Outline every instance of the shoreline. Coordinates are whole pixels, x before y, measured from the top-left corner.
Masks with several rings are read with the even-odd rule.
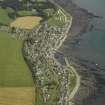
[[[60,64],[59,63],[55,58],[54,55],[56,51],[62,44],[67,36],[68,33],[72,23],[72,16],[70,17],[69,18],[67,14],[67,19],[68,19],[62,27],[55,27],[56,29],[55,31],[52,26],[49,26],[47,22],[44,22],[41,26],[37,32],[35,29],[35,33],[33,30],[31,34],[30,32],[31,38],[32,40],[33,38],[33,43],[30,42],[30,40],[27,40],[24,44],[23,50],[24,56],[26,59],[26,61],[32,64],[30,67],[33,75],[33,79],[36,79],[36,83],[39,88],[40,88],[42,96],[43,96],[43,102],[41,103],[47,103],[51,101],[53,100],[53,96],[50,91],[52,91],[56,92],[54,99],[56,97],[60,100],[55,100],[56,103],[61,104],[68,104],[69,102],[72,103],[71,101],[71,97],[72,99],[76,93],[77,92],[80,85],[80,79],[77,73],[73,67],[70,66],[72,65],[66,66],[64,66]],[[55,83],[54,88],[53,88],[51,88],[49,84],[52,84],[50,83]],[[47,43],[45,42],[53,42],[55,41],[54,45],[53,43],[45,44]],[[52,31],[56,33],[55,34],[51,34]],[[40,35],[44,36],[41,39]],[[71,85],[71,81],[72,81],[72,82],[74,86]],[[51,97],[52,100],[49,101],[50,97]],[[54,90],[54,89],[55,87],[58,90]],[[50,90],[50,88],[53,89],[53,90]],[[29,50],[32,49],[32,51]],[[76,80],[74,79],[75,77],[76,79]],[[58,86],[59,87],[59,91],[58,88]],[[71,90],[70,87],[70,86],[71,86]],[[50,46],[48,45],[50,44]],[[43,49],[42,47],[43,45]],[[46,50],[47,48],[47,52]],[[52,73],[53,71],[53,75]],[[53,78],[54,76],[55,78]],[[56,78],[56,80],[54,79]],[[58,91],[58,95],[57,93]],[[59,12],[59,9],[58,10]],[[46,37],[47,36],[49,37]],[[52,38],[49,38],[50,37]],[[49,39],[46,39],[47,38]]]
[[[80,76],[77,71],[74,67],[75,66],[71,66],[66,58],[65,57],[65,62],[68,68],[69,67],[75,75],[76,77],[76,81],[74,89],[70,92],[69,101],[70,101],[69,104],[72,104],[72,101],[71,101],[74,97],[75,95],[78,91],[80,86],[80,82],[81,82]],[[69,31],[72,27],[73,19],[72,15],[71,15],[67,12],[63,9],[62,8],[60,5],[56,4],[54,1],[50,1],[50,2],[55,4],[59,9],[60,7],[62,11],[63,10],[63,11],[67,13],[65,13],[68,17],[70,15],[71,17],[70,21],[69,26],[66,31],[65,34],[65,36],[62,41],[59,45],[55,50],[56,51],[58,51],[61,46],[62,48],[63,43],[64,43],[68,36]],[[55,61],[58,63],[60,62],[54,57]],[[61,63],[60,64],[61,66]]]
[[[71,55],[67,56],[70,60],[72,65],[76,68],[77,72],[82,76],[81,79],[82,80],[81,83],[80,88],[78,92],[73,100],[73,102],[77,105],[89,105],[96,97],[99,92],[102,85],[99,81],[100,80],[101,80],[103,84],[104,81],[102,77],[101,79],[100,75],[103,75],[100,72],[100,70],[104,70],[104,68],[100,67],[93,62],[88,61],[81,59],[76,58],[76,57],[71,54]],[[85,32],[86,32],[90,29],[88,29],[89,23],[93,18],[103,18],[99,16],[95,16],[94,14],[90,13],[82,8],[81,8],[76,5],[71,1],[65,0],[63,3],[63,0],[58,0],[60,1],[54,0],[55,1],[64,8],[64,10],[68,12],[72,15],[73,19],[73,23],[71,29],[70,28],[70,33],[67,38],[66,40],[61,47],[57,53],[61,52],[62,55],[66,56],[66,52],[67,54],[71,52],[72,52],[72,48],[77,44],[78,44],[79,40],[81,40],[81,38]],[[69,50],[71,50],[67,53],[65,50],[66,49],[68,51],[66,47],[68,46],[70,47]],[[59,59],[61,59],[60,57]],[[85,94],[86,93],[88,94]]]

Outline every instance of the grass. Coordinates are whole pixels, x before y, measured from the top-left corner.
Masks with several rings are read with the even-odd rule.
[[[76,84],[76,77],[74,76],[75,77],[71,77],[71,81],[70,88],[71,92],[73,90]]]
[[[46,2],[48,0],[37,0],[37,2]]]
[[[0,7],[0,24],[8,25],[13,21],[8,15],[8,13],[14,12],[9,8],[10,9],[6,8],[8,9],[4,9]]]
[[[33,15],[33,12],[31,11],[21,10],[20,12],[19,10],[17,14],[20,16],[29,16]]]
[[[33,82],[31,73],[24,60],[21,52],[22,45],[22,41],[17,40],[13,39],[10,37],[11,35],[5,32],[0,32],[0,87],[28,87],[33,86]]]
[[[36,89],[35,94],[37,97],[35,97],[35,105],[43,105],[43,98],[41,92],[36,85]]]
[[[35,97],[34,94],[35,96],[34,88],[30,87],[29,88],[25,87],[21,87],[23,88],[0,88],[0,105],[36,105],[34,104],[35,102]]]
[[[61,9],[60,9],[49,19],[48,23],[49,21],[49,25],[54,26],[63,27],[61,26],[65,25],[66,21],[67,21],[67,17]]]
[[[20,17],[15,20],[15,21],[10,24],[11,27],[14,27],[24,29],[32,29],[39,24],[42,19],[41,17],[35,16],[27,16],[25,17]]]
[[[10,34],[9,34],[5,32],[0,32],[0,105],[34,105],[35,103],[35,90],[33,81],[31,73],[24,60],[21,51],[22,45],[22,41],[13,39]]]

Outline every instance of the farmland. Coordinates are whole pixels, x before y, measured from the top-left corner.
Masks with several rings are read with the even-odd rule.
[[[34,88],[30,87],[22,87],[18,88],[0,88],[0,105],[34,105],[35,102],[33,101],[35,101],[34,96]]]
[[[22,46],[22,41],[16,40],[11,38],[10,36],[11,35],[5,32],[0,32],[0,87],[14,87],[19,86],[17,87],[21,86],[19,87],[33,86],[33,83],[31,74],[28,67],[25,62],[22,56],[21,50]]]
[[[11,35],[5,32],[0,32],[0,105],[33,105],[35,100],[35,98],[34,94],[35,94],[34,90],[34,86],[32,77],[31,73],[24,60],[22,56],[21,50],[22,46],[22,41],[21,41],[11,38]]]
[[[24,17],[20,17],[15,20],[15,21],[10,24],[11,27],[14,27],[22,29],[32,29],[37,25],[39,24],[42,19],[41,17],[33,16],[28,16]]]

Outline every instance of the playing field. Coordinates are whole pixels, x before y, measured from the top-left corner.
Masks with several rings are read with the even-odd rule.
[[[10,24],[11,27],[14,27],[22,29],[32,29],[37,25],[39,24],[42,19],[41,17],[35,16],[27,16],[23,17],[20,17],[15,20],[15,21]]]
[[[35,98],[35,94],[34,85],[31,73],[23,58],[21,51],[22,45],[22,41],[17,40],[12,38],[11,35],[5,32],[0,32],[0,105],[34,105]]]

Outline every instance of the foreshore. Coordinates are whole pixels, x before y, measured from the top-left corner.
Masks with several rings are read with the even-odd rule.
[[[61,52],[62,56],[65,56],[69,58],[69,60],[73,66],[73,68],[74,66],[81,77],[81,83],[80,88],[78,92],[75,96],[73,100],[73,102],[77,105],[90,105],[92,101],[96,98],[96,96],[99,92],[101,86],[104,81],[104,79],[99,75],[103,75],[100,72],[100,70],[104,71],[104,68],[100,67],[93,62],[88,61],[81,59],[78,58],[80,57],[76,57],[71,53],[73,53],[72,50],[75,46],[79,44],[79,40],[80,41],[83,34],[89,30],[88,26],[90,25],[89,22],[94,18],[102,18],[98,16],[93,15],[95,14],[90,13],[86,10],[83,10],[85,9],[79,7],[71,1],[65,0],[66,1],[60,0],[53,0],[55,1],[65,9],[63,10],[65,10],[72,15],[73,19],[73,23],[68,36],[66,40],[62,46],[59,50],[57,56],[58,54],[58,58],[62,60],[62,58],[59,58],[59,55]],[[99,84],[99,79],[102,82],[100,83]]]

